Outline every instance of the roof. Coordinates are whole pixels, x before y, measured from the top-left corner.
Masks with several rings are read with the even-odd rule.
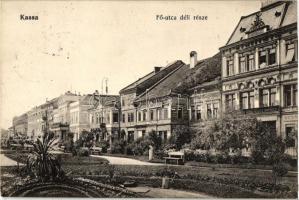
[[[229,39],[226,45],[232,44],[241,40],[246,39],[247,32],[251,30],[253,27],[257,18],[255,17],[260,14],[260,18],[264,25],[269,27],[269,30],[274,30],[284,26],[286,26],[297,22],[297,13],[296,8],[297,6],[295,1],[286,1],[284,2],[277,2],[271,6],[266,6],[268,7],[263,8],[259,11],[251,14],[250,15],[241,17],[241,18],[238,24]]]
[[[184,80],[173,90],[179,93],[188,93],[188,91],[192,88],[202,85],[208,84],[208,82],[212,82],[218,79],[221,75],[221,55],[219,51],[217,54],[211,57],[199,61],[195,67],[188,70],[184,76]]]
[[[136,101],[141,101],[145,100],[146,96],[150,99],[160,97],[166,96],[170,94],[171,94],[172,90],[178,86],[184,80],[185,76],[185,75],[189,69],[189,66],[184,64],[182,64],[174,70],[147,90],[147,92],[145,92],[138,96],[135,100]]]
[[[168,65],[157,72],[154,71],[141,78],[128,86],[124,88],[120,91],[120,94],[129,91],[134,90],[135,93],[136,91],[137,96],[141,94],[146,91],[146,89],[150,88],[152,86],[164,77],[166,76],[175,70],[179,67],[184,64],[181,60],[177,60],[172,63],[168,64]]]

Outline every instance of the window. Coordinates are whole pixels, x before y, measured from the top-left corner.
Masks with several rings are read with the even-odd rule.
[[[118,121],[119,116],[118,118],[118,113],[113,113],[113,123],[117,123],[119,120]]]
[[[261,107],[268,107],[269,105],[269,90],[267,89],[262,89],[261,92],[261,101],[262,99],[261,103]]]
[[[247,71],[246,66],[246,57],[245,56],[241,56],[239,59],[239,61],[240,73],[243,73]]]
[[[234,74],[233,58],[234,57],[229,57],[231,58],[228,58],[227,63],[227,72],[228,76],[230,76]]]
[[[211,104],[207,104],[207,117],[208,119],[212,118],[212,113]]]
[[[195,109],[193,105],[191,108],[191,120],[195,120]]]
[[[276,89],[277,88],[271,88],[270,91],[270,106],[274,106],[275,104]]]
[[[125,114],[122,114],[122,122],[125,123]]]
[[[254,55],[247,55],[247,61],[248,69],[249,71],[253,71],[255,68],[255,64]]]
[[[270,49],[269,54],[269,63],[267,64],[271,65],[276,63],[276,49],[274,48],[272,49]]]
[[[285,107],[294,106],[298,105],[297,104],[297,84],[292,84],[294,85],[285,85],[284,88],[284,101]]]
[[[249,99],[248,94],[246,91],[245,93],[241,93],[240,97],[241,95],[241,108],[244,109],[248,109],[249,105]]]
[[[291,44],[286,44],[286,62],[296,61],[295,60],[295,44],[293,43],[289,43]]]
[[[150,120],[154,120],[154,110],[150,110]]]
[[[168,115],[168,109],[166,107],[164,110],[164,119],[168,119],[169,118]]]
[[[248,107],[250,108],[254,108],[254,91],[250,91],[252,92],[249,92],[249,103]]]
[[[197,106],[196,114],[197,118],[197,120],[201,120],[202,119],[201,112],[201,106]]]
[[[265,49],[264,51],[260,51],[259,54],[259,67],[262,68],[266,67],[267,63],[267,52]]]
[[[229,109],[230,109],[234,110],[235,108],[235,94],[227,94],[225,97],[226,104],[226,108]]]
[[[122,106],[125,106],[125,102],[123,98],[122,101]]]
[[[141,121],[141,112],[138,112],[138,121]]]
[[[144,110],[143,113],[143,121],[146,121],[146,110]]]
[[[218,118],[218,107],[219,107],[218,103],[214,103],[213,106],[213,116],[214,118]]]
[[[178,108],[178,119],[182,119],[183,117],[183,110],[180,106],[180,108]]]
[[[288,143],[288,147],[295,147],[295,141],[294,137],[297,133],[296,129],[295,131],[295,126],[286,126],[286,131],[285,129],[286,137],[287,141],[289,141]]]
[[[267,107],[276,105],[275,100],[276,92],[276,88],[268,88],[266,89],[262,89],[260,92],[260,103],[261,101],[260,106],[263,107]]]
[[[159,120],[163,119],[162,113],[162,109],[158,109],[158,112]]]

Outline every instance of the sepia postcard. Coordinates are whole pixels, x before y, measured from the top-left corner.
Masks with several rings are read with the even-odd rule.
[[[103,1],[47,0],[43,1],[1,0],[0,5],[0,126],[1,130],[0,163],[0,175],[1,197],[42,197],[61,198],[65,197],[100,198],[200,198],[204,199],[223,198],[267,198],[298,199],[298,62],[297,1],[262,0],[248,1],[242,0],[178,1],[125,1]]]

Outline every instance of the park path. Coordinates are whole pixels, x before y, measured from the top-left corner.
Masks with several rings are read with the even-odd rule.
[[[212,198],[212,197],[202,193],[193,192],[185,191],[174,189],[164,189],[160,188],[142,187],[141,186],[139,187],[127,188],[127,189],[137,193],[141,193],[149,197],[160,198]]]
[[[0,154],[0,166],[16,166],[17,164],[17,162],[7,157],[3,154]],[[22,165],[21,163],[20,165]]]
[[[119,157],[106,156],[92,155],[90,156],[95,157],[103,158],[108,160],[110,164],[115,165],[148,165],[157,166],[162,165],[164,164],[154,163],[146,162],[137,160],[135,159]]]

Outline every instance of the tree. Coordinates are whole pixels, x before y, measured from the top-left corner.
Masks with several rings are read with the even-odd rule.
[[[178,150],[182,148],[183,145],[191,142],[192,134],[192,132],[190,128],[185,126],[176,126],[176,127],[173,131],[172,135],[170,139],[171,143],[173,143],[174,144],[176,149]]]
[[[38,138],[34,144],[33,142],[33,153],[28,156],[27,163],[26,167],[29,173],[30,173],[40,180],[42,181],[55,180],[63,178],[64,174],[63,169],[62,171],[60,163],[54,155],[49,152],[57,143],[57,142],[54,137],[54,134],[49,132],[45,132],[41,140]]]

